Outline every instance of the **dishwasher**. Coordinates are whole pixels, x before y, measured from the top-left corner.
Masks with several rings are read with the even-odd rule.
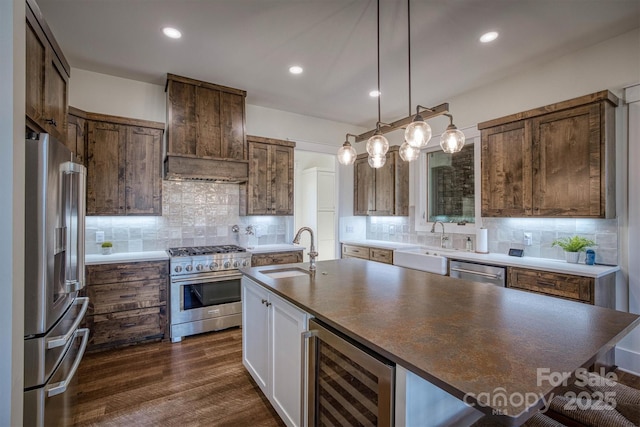
[[[479,282],[484,283],[488,283],[504,287],[506,282],[506,268],[499,266],[481,264],[472,262],[468,262],[455,260],[450,260],[450,277]]]

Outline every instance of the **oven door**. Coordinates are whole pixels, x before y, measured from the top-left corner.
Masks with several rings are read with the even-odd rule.
[[[241,313],[241,280],[242,274],[238,273],[219,275],[213,274],[200,274],[187,277],[172,278],[170,293],[170,321],[172,325],[187,322],[195,321]]]

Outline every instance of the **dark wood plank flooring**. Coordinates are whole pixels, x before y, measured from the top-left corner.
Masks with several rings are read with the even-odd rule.
[[[152,343],[85,355],[78,371],[78,398],[75,426],[284,426],[282,422],[242,364],[241,329],[235,328],[223,331],[187,337],[182,342],[173,344],[168,342]]]

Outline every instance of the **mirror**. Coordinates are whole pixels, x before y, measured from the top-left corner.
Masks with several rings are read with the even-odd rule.
[[[474,159],[474,144],[466,144],[460,152],[452,154],[447,154],[441,151],[432,152],[427,154],[427,209],[429,222],[439,221],[457,223],[462,222],[475,223]]]

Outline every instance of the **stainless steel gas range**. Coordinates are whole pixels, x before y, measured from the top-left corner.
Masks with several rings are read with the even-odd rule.
[[[241,274],[238,268],[251,266],[251,255],[243,248],[233,245],[169,248],[171,277],[169,298],[170,302],[169,318],[170,324],[170,337],[172,342],[179,342],[185,336],[211,331],[219,330],[241,325]]]

